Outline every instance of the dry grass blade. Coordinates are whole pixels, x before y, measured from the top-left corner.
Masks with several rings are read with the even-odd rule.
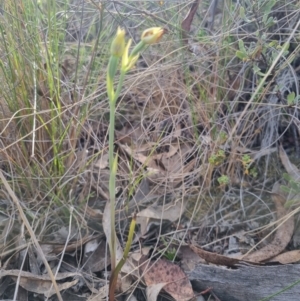
[[[18,199],[8,183],[3,174],[1,170],[0,171],[0,177],[4,186],[14,202],[17,207],[22,220],[25,225],[36,248],[38,253],[41,257],[49,275],[56,293],[59,300],[59,301],[63,301],[61,294],[53,273],[52,272],[51,268],[48,263],[47,260],[44,255],[40,245],[35,235],[33,230],[30,225],[26,216]]]
[[[236,133],[236,132],[247,112],[256,98],[259,92],[267,81],[268,78],[276,67],[276,65],[283,56],[285,50],[283,46],[281,50],[273,61],[270,67],[263,77],[254,93],[252,94],[250,99],[247,103],[244,109],[240,115],[231,131],[229,136],[228,139],[232,141],[232,139]],[[297,23],[294,27],[294,28],[288,37],[286,44],[289,44],[294,37],[300,25],[300,21],[299,19]]]

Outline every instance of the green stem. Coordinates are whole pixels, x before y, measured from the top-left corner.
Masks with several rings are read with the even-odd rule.
[[[115,118],[115,107],[118,96],[119,97],[123,83],[125,75],[125,71],[121,71],[120,78],[118,84],[117,89],[114,95],[113,99],[110,99],[110,113],[109,136],[109,164],[110,170],[109,187],[109,191],[111,207],[111,237],[110,241],[111,263],[111,268],[113,272],[116,265],[116,246],[115,215],[115,190],[116,174],[113,169],[114,161],[118,158],[115,158],[114,153],[114,140]]]
[[[133,49],[130,55],[130,58],[132,58],[145,49],[148,46],[142,41],[140,41]]]
[[[115,288],[117,283],[118,275],[126,261],[130,250],[133,238],[135,226],[136,224],[136,215],[134,215],[131,222],[130,226],[129,233],[126,245],[124,251],[123,256],[114,270],[112,271],[110,284],[109,287],[109,296],[111,296],[114,294]]]
[[[115,99],[115,103],[116,102],[118,97],[119,97],[121,90],[124,80],[126,72],[127,71],[121,70],[121,72],[117,88],[114,99]]]
[[[111,266],[112,272],[115,268],[116,264],[116,258],[115,235],[115,182],[115,176],[112,171],[113,170],[114,152],[114,135],[115,113],[115,101],[111,101],[110,104],[110,113],[109,136],[109,164],[110,168],[109,189],[110,201],[111,211],[110,209],[111,216],[110,220],[111,224],[111,233],[110,244],[111,262]]]

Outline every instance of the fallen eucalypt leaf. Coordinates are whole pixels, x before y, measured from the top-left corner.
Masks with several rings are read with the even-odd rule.
[[[162,259],[158,259],[157,261],[153,260],[148,264],[147,262],[141,266],[141,270],[144,276],[144,280],[147,287],[146,293],[149,301],[155,301],[161,289],[162,289],[173,297],[177,301],[189,301],[194,297],[194,293],[190,282],[187,276],[181,268],[177,265],[169,261]]]
[[[115,197],[116,177],[118,162],[118,156],[114,152],[115,113],[116,101],[120,94],[122,88],[125,75],[135,64],[138,59],[139,55],[147,46],[158,42],[162,37],[164,33],[163,29],[159,27],[154,27],[144,31],[141,37],[141,41],[130,52],[131,40],[126,43],[125,40],[125,30],[118,28],[117,33],[112,42],[110,57],[107,70],[106,82],[107,92],[110,108],[109,139],[109,167],[110,171],[109,186],[109,201],[106,206],[105,211],[111,217],[103,220],[106,238],[109,244],[109,248],[111,257],[111,277],[109,287],[109,301],[113,301],[119,272],[126,261],[131,246],[135,225],[135,216],[132,220],[130,227],[127,243],[121,260],[117,264],[116,247],[115,212]],[[120,74],[116,88],[114,85],[115,76],[119,70]]]

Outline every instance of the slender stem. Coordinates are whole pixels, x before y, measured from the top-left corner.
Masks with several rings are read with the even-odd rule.
[[[123,256],[118,263],[118,264],[114,270],[112,272],[111,277],[111,281],[109,287],[109,296],[113,296],[114,295],[114,291],[117,283],[118,275],[126,261],[129,253],[133,238],[135,226],[136,224],[136,215],[134,215],[131,222],[130,226],[129,233],[126,245],[124,251]]]
[[[113,168],[114,162],[117,158],[115,158],[114,153],[114,140],[115,118],[115,107],[118,96],[119,97],[123,83],[125,75],[125,71],[121,71],[120,77],[116,91],[113,99],[110,99],[110,113],[109,136],[109,165],[110,169],[109,188],[110,201],[111,211],[110,210],[111,216],[111,220],[110,218],[111,226],[110,250],[111,254],[111,268],[113,272],[116,265],[116,246],[115,215],[115,191],[116,173]]]
[[[124,80],[126,72],[127,71],[121,70],[121,72],[117,88],[114,99],[115,99],[115,103],[120,94],[121,90]]]
[[[114,135],[115,113],[115,101],[110,101],[110,113],[109,136],[109,163],[110,171],[109,186],[110,204],[111,208],[110,209],[111,216],[110,220],[111,226],[110,224],[111,232],[110,244],[111,262],[111,268],[112,272],[115,268],[116,264],[116,258],[115,235],[115,182],[115,176],[112,171],[113,170],[114,152]]]

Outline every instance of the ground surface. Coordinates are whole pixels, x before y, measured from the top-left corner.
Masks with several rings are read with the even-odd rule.
[[[127,75],[116,105],[114,154],[118,153],[118,169],[116,179],[116,227],[119,244],[117,255],[121,260],[128,235],[130,221],[135,212],[137,224],[129,256],[121,272],[117,288],[118,300],[154,300],[164,286],[157,300],[188,300],[195,294],[214,286],[203,295],[204,300],[259,300],[277,293],[273,300],[299,293],[297,284],[281,293],[298,279],[297,266],[291,271],[291,265],[299,262],[299,230],[298,213],[300,137],[299,127],[300,31],[300,9],[298,1],[212,1],[211,5],[205,1],[40,1],[23,0],[18,3],[11,1],[1,5],[0,32],[1,83],[1,175],[1,245],[0,295],[2,299],[29,300],[59,300],[58,290],[63,300],[104,300],[107,296],[108,277],[110,273],[110,256],[106,239],[109,216],[105,210],[110,200],[109,181],[110,176],[108,143],[109,109],[106,87],[106,74],[111,42],[119,25],[126,30],[126,39],[132,38],[134,47],[144,29],[155,26],[166,28],[162,41],[144,50],[135,66]],[[235,271],[246,278],[259,270],[266,280],[251,296],[252,284],[236,291],[238,277],[229,276]],[[273,285],[268,276],[276,275],[277,270],[284,276]],[[53,272],[58,286],[55,291],[49,270]],[[214,272],[221,276],[212,279]],[[116,73],[115,85],[120,79]],[[193,289],[188,279],[193,280]]]

